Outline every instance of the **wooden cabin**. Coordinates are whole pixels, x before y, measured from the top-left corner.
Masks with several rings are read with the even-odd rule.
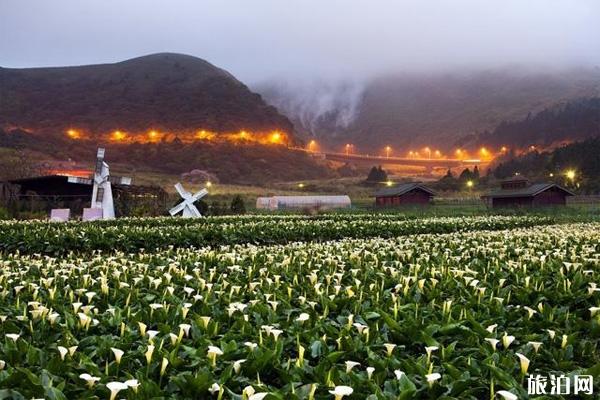
[[[411,183],[399,184],[392,187],[381,189],[375,193],[375,202],[376,206],[381,207],[406,206],[425,206],[430,204],[435,194],[431,189],[419,182],[415,182]]]
[[[575,195],[574,193],[560,186],[553,183],[536,183],[532,184],[525,178],[520,176],[516,176],[512,178],[501,182],[500,188],[487,194],[482,196],[487,205],[495,208],[499,207],[564,206],[566,205],[566,197]]]

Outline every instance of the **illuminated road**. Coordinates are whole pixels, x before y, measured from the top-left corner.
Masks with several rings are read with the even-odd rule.
[[[359,163],[383,165],[398,165],[424,167],[428,169],[443,168],[452,168],[464,166],[464,167],[484,164],[484,161],[477,159],[458,159],[436,158],[413,158],[391,157],[368,155],[325,152],[315,152],[300,148],[290,148],[290,149],[309,153],[317,157],[333,161],[349,163]]]

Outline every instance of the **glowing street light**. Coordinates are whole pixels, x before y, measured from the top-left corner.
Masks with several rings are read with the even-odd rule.
[[[472,180],[468,180],[466,183],[466,186],[470,189],[474,186],[474,182]]]
[[[438,150],[435,151],[435,156],[439,158],[440,156],[441,158],[441,152]]]
[[[393,181],[391,181],[390,180],[386,181],[385,185],[389,187],[393,186]]]
[[[299,183],[298,185],[298,189],[299,188],[301,189],[305,187],[305,184],[303,183]]]
[[[126,134],[124,132],[117,130],[111,134],[113,140],[118,141],[122,141],[126,138]]]
[[[501,148],[501,152],[504,153],[506,153],[508,149],[507,148],[506,146],[502,146]]]
[[[431,158],[431,149],[429,147],[425,147],[424,149],[426,153],[427,151],[428,157],[430,160]]]
[[[148,132],[148,136],[150,141],[156,141],[159,137],[159,133],[157,131],[153,130],[152,130]]]
[[[214,133],[206,131],[207,130],[201,130],[197,132],[195,136],[196,139],[205,140],[209,140],[213,139],[214,135]]]
[[[350,151],[353,145],[351,144],[347,144],[346,143],[345,148],[346,155],[349,155],[350,153]]]
[[[386,155],[387,158],[391,157],[390,156],[391,148],[389,145],[385,147]]]
[[[206,181],[205,186],[208,188],[212,187],[212,182],[210,181]]]
[[[272,143],[277,144],[281,142],[282,138],[282,137],[281,133],[277,132],[273,132],[270,137],[271,144]]]
[[[576,178],[576,171],[574,170],[567,170],[565,174],[568,179],[572,181]]]
[[[308,150],[314,152],[317,144],[315,140],[311,140],[308,145]]]
[[[81,137],[81,133],[78,131],[74,129],[70,129],[66,131],[69,138],[74,139],[80,139]]]

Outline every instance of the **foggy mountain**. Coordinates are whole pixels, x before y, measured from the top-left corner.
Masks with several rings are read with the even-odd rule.
[[[293,125],[273,107],[266,104],[258,94],[254,93],[229,73],[199,58],[180,54],[162,53],[140,57],[117,63],[69,67],[17,69],[0,68],[0,127],[11,128],[19,127],[34,132],[61,132],[72,127],[95,134],[110,132],[116,129],[132,132],[145,132],[151,129],[173,132],[203,129],[218,132],[236,132],[240,130],[262,131],[281,130],[293,135]]]
[[[433,145],[442,149],[449,149],[461,137],[493,129],[504,121],[517,120],[556,104],[581,97],[592,97],[600,94],[600,69],[574,69],[551,72],[541,72],[516,68],[459,73],[440,73],[424,75],[408,74],[384,75],[363,84],[316,85],[315,91],[298,91],[289,85],[278,83],[264,84],[256,88],[265,98],[293,121],[297,130],[306,136],[313,136],[332,146],[339,146],[350,141],[361,151],[378,151],[386,145],[407,149],[412,146]]]
[[[460,147],[468,147],[491,146],[496,148],[506,145],[516,148],[526,148],[533,146],[543,149],[563,145],[568,142],[579,141],[595,137],[600,137],[600,96],[591,98],[581,98],[547,108],[535,114],[531,113],[521,120],[502,122],[492,131],[487,131],[481,134],[463,137],[459,141]]]
[[[316,137],[322,139],[335,139],[339,134],[343,134],[354,121],[359,110],[365,88],[364,84],[351,81],[334,82],[321,80],[312,81],[306,79],[292,82],[286,81],[273,81],[256,85],[256,90],[261,93],[265,101],[276,106],[278,110],[286,115],[291,119],[299,133],[305,138]]]

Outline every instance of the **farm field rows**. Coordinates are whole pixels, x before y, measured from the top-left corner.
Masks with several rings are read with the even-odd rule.
[[[21,246],[33,246],[40,254],[24,254],[16,244],[9,244],[0,258],[0,398],[97,399],[326,399],[403,399],[421,398],[476,399],[497,398],[503,389],[525,399],[524,373],[600,375],[600,223],[549,225],[550,220],[536,217],[477,217],[422,220],[336,217],[311,219],[287,217],[261,225],[261,218],[192,222],[183,220],[117,221],[101,230],[99,224],[78,225],[4,224],[0,228],[3,235],[22,231]],[[269,240],[227,246],[222,236],[209,247],[192,248],[176,234],[229,226],[244,239],[253,234]],[[368,227],[355,238],[277,244],[278,234],[296,240],[338,238],[334,227],[342,222]],[[65,247],[72,252],[34,247],[41,238],[58,247],[49,235],[76,241],[77,232],[93,245]],[[392,229],[387,238],[368,237],[383,226]],[[111,251],[92,242],[106,237],[115,248]],[[150,238],[149,245],[141,246],[145,234]]]
[[[551,224],[555,219],[543,216],[488,216],[416,218],[398,214],[335,214],[312,217],[290,215],[270,216],[262,215],[250,216],[211,217],[198,220],[166,218],[132,218],[86,223],[49,224],[43,221],[16,221],[0,222],[0,251],[56,255],[70,252],[111,251],[136,252],[142,249],[149,251],[174,247],[198,247],[248,243],[255,244],[273,244],[300,241],[320,241],[347,238],[391,237],[422,233],[444,233],[474,230],[493,230]]]

